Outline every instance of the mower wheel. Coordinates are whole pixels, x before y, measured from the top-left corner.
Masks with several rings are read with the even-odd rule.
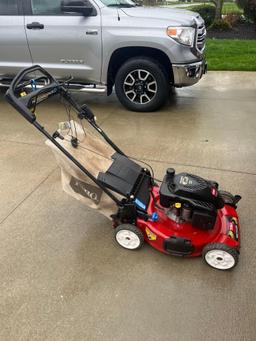
[[[206,263],[210,266],[216,269],[226,271],[224,270],[229,270],[233,268],[237,265],[238,261],[239,258],[238,253],[234,248],[230,248],[230,247],[224,244],[218,243],[213,243],[205,246],[203,250],[202,255]]]
[[[124,248],[127,249],[132,250],[136,250],[141,248],[144,242],[144,237],[142,231],[134,225],[130,224],[123,224],[118,226],[115,230],[115,238],[118,244]]]

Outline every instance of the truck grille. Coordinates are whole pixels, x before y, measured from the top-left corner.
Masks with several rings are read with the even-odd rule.
[[[197,34],[196,47],[199,52],[203,52],[205,48],[206,34],[206,29],[204,25],[200,25],[202,26],[199,26],[197,30]]]

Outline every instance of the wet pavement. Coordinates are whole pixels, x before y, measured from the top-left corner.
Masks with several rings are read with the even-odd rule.
[[[255,226],[256,180],[256,115],[256,73],[246,73],[210,72],[197,86],[178,90],[170,101],[161,111],[154,113],[136,113],[126,111],[119,103],[114,95],[108,98],[104,96],[75,95],[80,102],[86,102],[94,111],[103,128],[126,153],[148,162],[153,166],[157,177],[162,178],[167,167],[173,167],[180,171],[187,171],[218,181],[223,189],[241,194],[243,198],[238,208],[241,222],[242,245],[239,265],[232,272],[219,272],[205,265],[201,258],[191,259],[182,259],[164,255],[145,245],[139,252],[130,252],[122,249],[114,242],[111,224],[105,217],[86,207],[63,192],[60,183],[60,173],[52,153],[44,144],[44,138],[0,97],[0,194],[0,340],[21,341],[92,341],[96,340],[113,341],[169,340],[174,341],[216,341],[254,341],[256,330],[255,324],[256,268],[255,254],[256,230]],[[47,105],[43,103],[39,115],[47,128],[56,129],[56,123],[66,119],[62,106],[52,99]]]

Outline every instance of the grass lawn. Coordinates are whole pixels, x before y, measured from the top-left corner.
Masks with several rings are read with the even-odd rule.
[[[206,56],[208,63],[209,70],[219,70],[242,71],[256,71],[256,40],[239,40],[217,39],[208,39],[207,42],[206,52]]]
[[[225,2],[223,5],[223,7],[222,14],[225,15],[230,13],[237,14],[242,14],[243,12],[243,10],[239,8],[235,2]],[[191,9],[195,10],[196,6],[200,6],[204,4],[207,5],[212,5],[214,8],[214,6],[211,2],[199,3],[194,2],[190,4],[188,3],[186,3],[189,6],[185,7],[180,7],[181,8],[189,10]],[[176,1],[175,3],[169,3],[169,6],[173,6],[179,8],[179,5],[184,4],[184,3],[180,3],[179,1],[177,5]]]
[[[222,13],[224,15],[231,13],[236,14],[242,14],[243,12],[243,10],[238,7],[236,3],[224,3]]]

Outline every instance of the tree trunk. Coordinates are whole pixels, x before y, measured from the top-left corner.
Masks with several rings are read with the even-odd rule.
[[[164,0],[145,0],[143,1],[142,1],[144,5],[149,6],[160,6],[164,4]]]
[[[215,21],[221,20],[222,16],[222,14],[223,4],[224,0],[212,0],[213,4],[214,3],[216,11],[215,16]]]
[[[156,0],[144,0],[143,3],[145,6],[156,6],[157,3]]]

